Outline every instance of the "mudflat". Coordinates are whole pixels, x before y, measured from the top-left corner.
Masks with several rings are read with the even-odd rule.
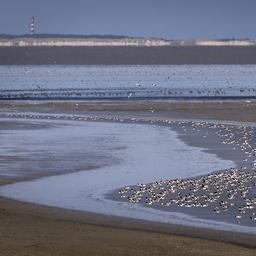
[[[2,102],[0,105],[0,111],[21,111],[45,113],[60,113],[81,114],[81,113],[98,115],[102,114],[119,115],[125,116],[126,115],[135,117],[140,116],[152,118],[165,118],[188,119],[219,120],[251,122],[256,122],[256,101],[254,100],[246,101],[238,100],[236,101],[166,101],[104,101],[96,102],[98,101],[86,102],[65,102],[61,101],[49,102],[41,102],[39,101],[35,104],[24,101],[8,102]]]
[[[1,197],[0,202],[0,247],[1,255],[133,255],[255,255],[256,249],[256,237],[251,235],[192,228],[172,225],[167,228],[157,223],[150,223],[90,214],[30,204],[7,199]],[[187,119],[191,118],[198,119],[212,119],[251,122],[256,122],[255,110],[256,106],[254,102],[208,102],[156,103],[87,103],[64,103],[33,104],[0,104],[1,111],[11,111],[16,110],[27,112],[62,113],[83,114],[132,116],[143,116],[149,118],[168,118]],[[1,179],[1,184],[7,184],[11,181]]]

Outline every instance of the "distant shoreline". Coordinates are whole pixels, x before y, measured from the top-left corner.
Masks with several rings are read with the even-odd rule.
[[[209,64],[235,64],[239,65],[248,64],[256,64],[256,46],[138,46],[54,46],[25,46],[21,47],[9,46],[2,46],[0,49],[0,65],[49,65],[53,64],[66,65],[149,65],[158,65]]]

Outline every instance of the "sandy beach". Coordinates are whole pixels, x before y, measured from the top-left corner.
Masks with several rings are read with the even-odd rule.
[[[196,228],[177,225],[165,225],[157,223],[151,223],[124,218],[82,213],[78,211],[74,211],[42,206],[1,198],[1,245],[1,249],[4,255],[32,255],[82,255],[86,254],[95,255],[153,255],[160,255],[164,254],[171,255],[254,255],[256,243],[255,235],[243,234],[238,232],[216,231],[203,228]],[[94,117],[111,117],[110,121],[121,118],[131,122],[132,118],[142,118],[147,121],[168,120],[221,120],[225,123],[232,122],[242,122],[251,126],[256,121],[255,113],[256,103],[252,101],[201,102],[135,102],[127,103],[114,102],[93,103],[69,102],[39,103],[35,104],[11,102],[0,105],[0,116],[5,119],[4,125],[0,129],[11,130],[18,127],[15,118],[32,119],[36,116],[39,120],[45,116],[64,115],[79,116],[84,115]],[[11,176],[1,177],[0,184],[4,185],[30,179],[58,174],[58,169],[63,170],[61,165],[54,169],[48,168],[48,172],[37,171],[28,173],[24,170],[25,175],[10,177]],[[231,156],[227,150],[219,154],[225,159],[234,161],[238,167],[243,162],[238,153]],[[23,130],[36,129],[48,129],[47,125],[43,121],[39,127],[35,124],[28,127],[24,121],[18,128]],[[103,156],[91,154],[86,160],[92,160],[88,168],[99,168],[95,164],[95,159]],[[183,141],[196,147],[202,147],[194,142],[181,136]],[[75,172],[85,167],[85,163],[81,166],[76,166]],[[103,163],[107,165],[110,158],[107,157]],[[209,151],[215,151],[212,147]]]

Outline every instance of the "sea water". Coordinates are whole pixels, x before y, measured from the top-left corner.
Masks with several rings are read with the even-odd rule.
[[[256,98],[256,65],[173,65],[119,66],[103,65],[99,66],[73,65],[31,65],[29,66],[0,66],[0,99],[48,99],[57,99],[61,100],[78,99],[125,99],[129,100],[138,99],[165,99],[188,98]]]

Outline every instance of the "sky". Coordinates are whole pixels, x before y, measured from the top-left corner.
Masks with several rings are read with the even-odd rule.
[[[0,0],[0,33],[13,34],[20,34],[29,33],[29,24],[31,16],[34,15],[36,19],[36,33],[80,34],[86,35],[91,34],[102,34],[125,35],[137,37],[157,37],[171,39],[205,39],[242,38],[256,38],[256,0]]]

